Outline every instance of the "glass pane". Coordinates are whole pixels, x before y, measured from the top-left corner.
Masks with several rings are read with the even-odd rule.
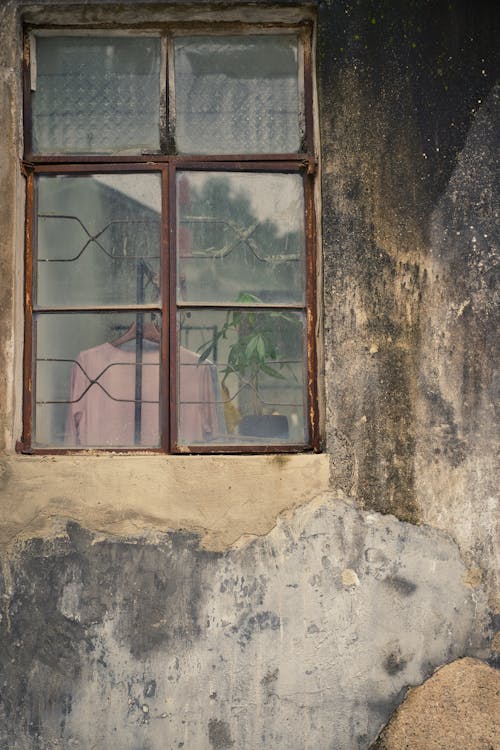
[[[35,445],[42,446],[87,447],[153,447],[159,444],[159,319],[148,313],[90,313],[86,314],[67,314],[37,315],[35,322],[36,359],[35,366]]]
[[[159,299],[161,183],[159,174],[120,174],[40,177],[37,182],[37,245],[36,268],[36,301],[41,307],[110,304],[154,303]]]
[[[33,146],[35,152],[48,154],[63,153],[139,153],[159,150],[160,88],[160,39],[152,37],[118,37],[38,36],[36,40],[36,89],[32,92]]]
[[[177,179],[178,301],[274,303],[303,303],[305,293],[304,254],[304,201],[302,177],[296,174],[200,172],[180,172]]]
[[[303,314],[285,310],[273,312],[254,311],[185,310],[179,313],[178,321],[180,346],[177,372],[178,382],[178,428],[180,444],[262,445],[306,443],[308,438],[306,415],[306,366],[304,355],[305,318]]]
[[[256,36],[184,37],[175,39],[175,96],[176,142],[179,153],[290,153],[300,151],[298,72],[298,48],[297,37],[290,35],[258,35]]]

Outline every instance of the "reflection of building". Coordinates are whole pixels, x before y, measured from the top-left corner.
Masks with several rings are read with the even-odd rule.
[[[160,272],[160,225],[158,212],[116,188],[120,183],[120,175],[114,177],[115,188],[91,177],[42,177],[39,184],[38,201],[38,221],[39,261],[37,265],[39,303],[49,306],[53,300],[61,300],[65,306],[76,308],[90,303],[112,306],[138,303],[138,293],[148,302],[157,301],[157,287],[154,282],[154,275]],[[72,361],[82,351],[106,341],[113,341],[130,326],[133,318],[127,313],[82,313],[75,312],[40,317],[37,325],[38,363],[36,374],[37,402],[37,439],[42,444],[64,443],[66,417],[66,402],[69,398]],[[131,192],[138,193],[137,183],[146,183],[151,191],[159,191],[158,179],[153,175],[136,175],[136,187],[128,186]],[[137,288],[138,262],[146,261],[152,274],[141,274],[141,290]]]

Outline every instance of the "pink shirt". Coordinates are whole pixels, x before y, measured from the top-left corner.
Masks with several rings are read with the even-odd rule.
[[[129,351],[105,343],[80,353],[72,369],[70,405],[67,418],[66,445],[96,447],[121,447],[134,445],[135,383],[135,351]],[[186,444],[206,441],[216,434],[216,413],[214,389],[210,369],[212,365],[205,363],[198,365],[199,356],[181,346],[180,350],[179,385],[179,442]],[[159,426],[159,349],[145,347],[143,353],[142,378],[141,445],[148,447],[158,446],[160,441]]]

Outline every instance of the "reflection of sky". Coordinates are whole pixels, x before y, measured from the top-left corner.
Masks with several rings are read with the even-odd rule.
[[[250,203],[252,212],[261,222],[269,220],[277,225],[279,233],[283,234],[300,230],[304,223],[304,210],[302,184],[301,175],[233,173],[211,172],[207,173],[197,173],[191,172],[187,173],[190,185],[199,190],[203,188],[206,182],[214,178],[226,178],[230,184],[230,198],[233,199],[243,193]]]
[[[298,231],[304,226],[304,210],[302,184],[302,178],[298,175],[207,172],[200,173],[190,172],[186,173],[191,186],[197,190],[202,190],[206,182],[214,178],[226,178],[230,184],[230,196],[232,200],[243,193],[250,203],[252,212],[261,222],[269,220],[276,224],[280,234]],[[161,209],[161,199],[160,180],[157,174],[134,173],[136,174],[95,174],[94,178],[98,182],[109,187],[159,213]]]
[[[159,214],[161,211],[161,185],[159,173],[152,174],[134,173],[132,174],[94,174],[94,179],[98,182],[153,210]]]

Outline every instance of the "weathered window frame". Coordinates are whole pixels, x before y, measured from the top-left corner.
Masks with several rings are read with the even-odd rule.
[[[317,369],[316,229],[315,224],[314,180],[317,163],[314,140],[312,65],[312,23],[259,25],[220,23],[215,30],[212,24],[176,24],[163,28],[141,29],[43,27],[25,28],[24,47],[24,118],[25,148],[23,160],[23,172],[26,178],[24,382],[23,397],[23,433],[16,447],[19,452],[33,454],[81,454],[86,452],[160,454],[199,453],[228,453],[247,454],[289,453],[320,450]],[[175,376],[177,344],[176,312],[181,306],[176,299],[176,170],[212,170],[232,172],[295,173],[303,176],[305,203],[306,278],[306,304],[295,306],[306,315],[307,364],[306,407],[309,439],[306,444],[238,445],[178,445]],[[140,447],[36,447],[32,445],[34,357],[33,322],[36,309],[33,304],[33,271],[35,219],[35,178],[40,175],[61,175],[99,173],[157,172],[161,175],[162,197],[161,242],[161,275],[164,292],[161,306],[148,306],[162,313],[160,356],[160,422],[161,444],[158,448]],[[174,35],[199,35],[214,36],[228,34],[297,33],[301,46],[299,77],[302,82],[303,134],[300,152],[289,154],[176,155],[173,133],[169,131],[168,107],[173,85],[173,66],[166,66],[171,57]],[[160,118],[160,152],[137,155],[45,155],[33,153],[31,145],[31,89],[33,38],[34,34],[48,36],[148,35],[160,37],[162,50],[160,87],[164,116]],[[105,306],[89,306],[87,311],[128,312],[137,308],[128,305]],[[86,310],[80,306],[73,308],[43,308],[44,314],[81,312]],[[226,309],[228,305],[199,304],[206,309]],[[295,309],[293,305],[280,305],[281,308]],[[197,307],[191,301],[186,307]]]

